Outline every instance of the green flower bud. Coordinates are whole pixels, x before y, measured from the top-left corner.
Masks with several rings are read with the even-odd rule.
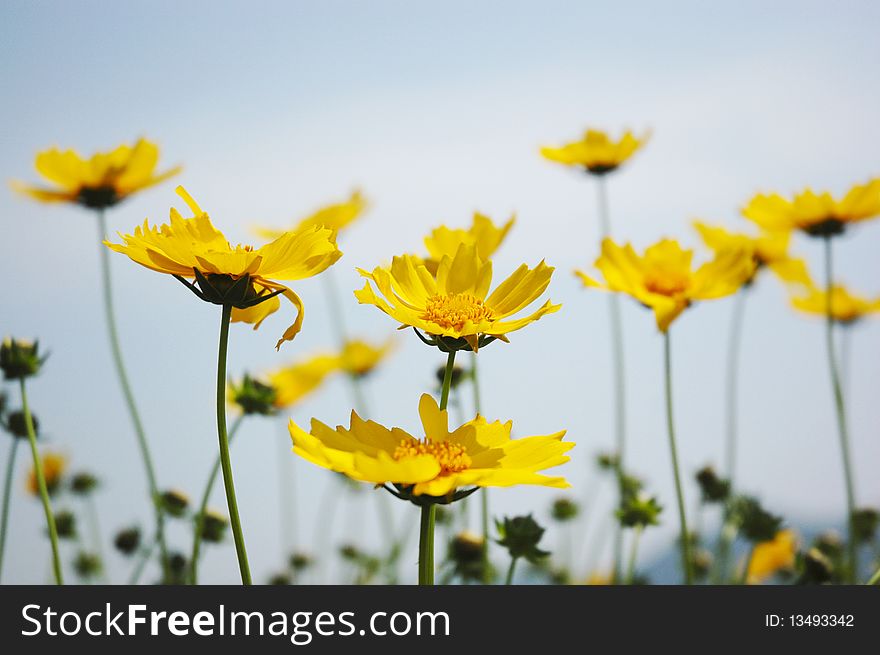
[[[71,478],[70,485],[71,490],[74,494],[86,496],[96,489],[98,485],[98,481],[96,477],[89,473],[85,472],[77,473]]]
[[[834,567],[832,561],[817,548],[810,548],[803,556],[801,563],[802,569],[801,575],[798,581],[801,584],[825,584],[832,580],[834,573]]]
[[[275,414],[277,410],[274,404],[277,396],[277,391],[272,385],[253,378],[246,373],[238,385],[230,384],[230,392],[233,402],[240,407],[244,414],[249,415],[253,414],[270,416]]]
[[[662,510],[655,497],[642,493],[635,495],[625,495],[621,502],[621,505],[617,511],[616,515],[623,527],[645,527],[659,524],[658,517]]]
[[[218,543],[222,541],[226,530],[228,526],[228,521],[226,517],[218,513],[207,510],[202,520],[201,532],[201,536],[204,541],[210,543]]]
[[[852,518],[853,534],[855,539],[860,542],[870,542],[874,540],[880,520],[880,513],[874,508],[867,507],[863,508],[858,508],[853,511]]]
[[[160,494],[160,500],[162,507],[166,513],[173,517],[180,517],[184,516],[189,505],[189,500],[187,496],[181,492],[176,490],[170,490]]]
[[[642,491],[644,485],[641,479],[635,476],[621,472],[619,480],[619,484],[621,489],[621,493],[624,498],[634,496],[638,496]]]
[[[3,372],[5,379],[10,380],[23,379],[37,375],[48,355],[40,357],[38,343],[24,340],[18,340],[7,336],[3,340],[0,346],[0,368]]]
[[[272,575],[269,579],[268,584],[275,586],[285,586],[290,585],[292,581],[290,576],[287,572],[283,572]]]
[[[596,463],[600,470],[607,471],[615,471],[619,468],[620,462],[618,454],[614,453],[599,453],[596,458]]]
[[[454,389],[461,383],[465,376],[465,371],[463,367],[454,364],[451,379],[451,388]],[[440,385],[443,384],[445,377],[445,366],[440,366],[436,372],[436,377]]]
[[[731,515],[739,526],[741,532],[745,538],[754,543],[772,540],[781,527],[783,522],[782,517],[771,514],[764,509],[756,498],[745,496],[739,496],[733,499],[730,509]]]
[[[75,516],[70,511],[62,510],[56,513],[54,517],[55,518],[56,530],[58,537],[62,539],[71,539],[76,538],[77,534]]]
[[[291,569],[296,572],[302,571],[312,566],[314,562],[311,556],[302,552],[292,554],[289,560],[289,564]]]
[[[448,525],[452,523],[453,517],[451,512],[447,508],[437,505],[435,512],[435,523],[438,525]]]
[[[506,548],[513,559],[523,557],[531,563],[537,563],[550,553],[540,550],[537,546],[545,531],[533,518],[531,514],[525,516],[505,517],[502,523],[496,520],[496,528],[500,537],[496,542]]]
[[[102,563],[100,557],[92,553],[81,551],[77,555],[73,563],[74,568],[78,576],[85,579],[91,578],[98,575],[102,569]]]
[[[363,556],[359,548],[352,544],[346,544],[340,547],[339,552],[340,555],[344,560],[353,562],[358,560]]]
[[[453,565],[455,575],[459,576],[463,581],[471,581],[480,582],[484,580],[484,568],[483,551],[485,542],[482,537],[469,532],[465,531],[456,535],[449,541],[447,551],[447,558]]]
[[[829,530],[817,536],[813,544],[814,547],[834,562],[838,561],[842,558],[844,551],[844,544],[840,534],[833,530]]]
[[[141,533],[139,527],[134,527],[122,530],[116,534],[114,541],[115,548],[124,555],[130,555],[138,549],[141,539]]]
[[[713,467],[707,466],[698,471],[696,475],[696,479],[701,491],[703,502],[710,503],[717,503],[727,500],[730,494],[730,482],[718,476]]]
[[[6,427],[9,433],[18,438],[28,439],[28,431],[24,412],[20,410],[16,410],[9,413],[6,418]],[[31,411],[31,418],[35,436],[39,439],[39,422],[35,414]]]
[[[188,571],[188,560],[184,555],[178,552],[169,553],[168,562],[168,577],[164,584],[185,584]]]
[[[564,522],[574,519],[578,514],[579,508],[576,502],[568,498],[558,498],[553,503],[551,512],[552,518],[560,522]]]
[[[713,556],[709,551],[703,548],[699,548],[692,553],[692,570],[697,580],[705,579],[711,569],[713,562]]]

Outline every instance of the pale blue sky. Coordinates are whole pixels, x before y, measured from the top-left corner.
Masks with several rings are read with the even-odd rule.
[[[643,246],[664,235],[697,245],[688,223],[696,216],[746,228],[736,209],[758,190],[796,191],[808,184],[838,192],[879,173],[878,7],[870,2],[606,3],[540,2],[423,3],[395,2],[126,3],[5,1],[0,8],[0,177],[34,180],[33,154],[52,144],[90,152],[144,135],[161,143],[163,163],[186,165],[180,180],[232,240],[250,240],[246,227],[257,219],[281,225],[360,186],[373,203],[370,213],[340,240],[345,255],[334,269],[350,327],[380,339],[396,326],[376,309],[358,306],[348,293],[359,285],[354,266],[371,267],[397,253],[419,250],[422,235],[439,222],[466,225],[474,208],[501,219],[516,210],[518,222],[497,258],[496,276],[544,258],[558,269],[549,293],[564,309],[481,354],[485,413],[513,421],[520,436],[566,428],[578,446],[564,471],[582,497],[594,476],[589,457],[612,443],[606,298],[582,289],[570,272],[596,256],[595,192],[589,181],[540,159],[538,146],[575,137],[584,126],[653,128],[652,143],[609,182],[614,232]],[[69,452],[74,468],[93,468],[106,483],[99,498],[106,533],[149,515],[141,470],[104,339],[94,218],[82,210],[32,204],[8,192],[0,193],[0,332],[37,337],[53,352],[43,375],[31,385],[33,400],[50,444]],[[820,322],[792,314],[779,283],[765,278],[748,304],[743,354],[741,484],[794,521],[838,522],[843,504],[843,490]],[[218,309],[195,301],[179,284],[113,255],[120,328],[163,485],[198,494],[216,450],[212,407]],[[722,300],[692,309],[673,327],[676,407],[685,474],[721,456],[724,349],[731,303]],[[624,302],[630,410],[630,462],[667,506],[665,526],[647,535],[645,554],[667,545],[676,527],[662,404],[661,342],[647,313]],[[247,423],[233,452],[237,484],[255,578],[262,581],[281,563],[276,473],[289,456],[282,425],[259,419]],[[880,504],[880,487],[870,465],[880,459],[876,389],[880,328],[874,320],[854,330],[850,405],[859,500]],[[333,345],[320,279],[297,285],[307,306],[304,333],[277,355],[272,347],[286,323],[276,316],[255,333],[237,327],[232,334],[229,371],[260,370]],[[404,333],[397,354],[368,389],[374,416],[384,422],[414,428],[418,395],[430,385],[441,357]],[[42,518],[37,502],[17,494],[4,581],[44,580]],[[880,294],[879,225],[867,224],[836,243],[841,278],[866,294]],[[129,230],[146,217],[161,222],[177,199],[170,182],[138,196],[110,213],[111,229]],[[301,538],[308,543],[328,475],[300,461],[296,466]],[[344,422],[351,404],[340,381],[294,412],[297,421]],[[493,508],[504,513],[545,512],[555,491],[518,489],[493,493]],[[208,580],[235,582],[234,552],[230,544],[210,550],[204,564]],[[818,267],[819,244],[798,237],[794,247]],[[374,516],[360,505],[339,515],[358,518],[365,531]],[[110,571],[120,580],[128,565],[113,554]],[[188,550],[187,530],[177,525],[172,541]],[[28,468],[22,455],[16,490]],[[414,548],[402,563],[414,572]],[[225,506],[219,484],[213,504]],[[397,504],[400,518],[416,511]]]

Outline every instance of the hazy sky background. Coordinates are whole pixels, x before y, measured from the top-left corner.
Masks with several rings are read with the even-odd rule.
[[[592,457],[613,443],[606,298],[582,288],[570,272],[595,260],[598,232],[592,183],[539,157],[538,146],[575,138],[584,127],[654,129],[650,145],[609,181],[614,234],[643,246],[665,235],[698,245],[689,222],[698,217],[748,230],[737,209],[756,191],[794,192],[808,185],[839,193],[880,173],[880,91],[877,84],[879,6],[871,2],[603,3],[546,2],[248,2],[6,2],[0,5],[0,178],[36,181],[33,155],[52,144],[91,153],[145,135],[162,145],[162,165],[185,164],[184,174],[111,210],[111,230],[129,231],[146,217],[163,222],[182,182],[232,241],[253,241],[247,226],[258,220],[283,226],[359,186],[372,201],[370,212],[340,239],[345,255],[334,269],[350,328],[378,340],[394,332],[395,323],[371,306],[358,306],[349,292],[360,285],[354,266],[372,267],[396,254],[421,250],[421,236],[438,223],[467,225],[475,208],[501,220],[515,210],[518,222],[496,258],[496,277],[543,258],[558,268],[549,293],[564,309],[480,353],[485,414],[513,421],[519,436],[565,429],[578,445],[564,470],[580,499],[595,488]],[[73,469],[94,470],[104,483],[97,498],[106,535],[135,522],[151,529],[142,468],[110,359],[102,314],[95,219],[85,210],[31,203],[8,190],[0,195],[0,332],[39,339],[52,354],[41,376],[29,386],[48,446],[68,452]],[[820,320],[794,315],[778,282],[764,277],[748,302],[743,349],[739,482],[795,524],[840,524],[845,499]],[[219,308],[199,302],[176,282],[112,255],[121,336],[163,487],[199,495],[216,452],[213,399]],[[725,349],[731,301],[697,305],[672,330],[677,423],[690,507],[698,500],[691,473],[721,456]],[[666,506],[663,525],[645,537],[644,558],[668,546],[677,529],[662,398],[662,343],[650,314],[624,301],[631,464]],[[232,456],[253,575],[261,582],[282,565],[283,530],[278,519],[278,471],[293,464],[283,419],[247,421]],[[876,320],[854,329],[849,377],[851,427],[859,503],[880,504],[877,382],[880,330]],[[231,335],[229,372],[259,371],[334,345],[320,278],[295,285],[306,303],[305,331],[277,354],[273,347],[289,316],[276,315],[255,332],[237,325]],[[419,394],[429,389],[442,356],[403,332],[396,355],[373,379],[368,392],[374,418],[414,430]],[[3,582],[47,581],[49,553],[39,503],[23,493],[28,450],[20,448]],[[835,243],[840,279],[868,295],[880,294],[880,223],[861,226]],[[295,466],[298,542],[308,548],[331,475],[299,460]],[[291,414],[303,424],[313,415],[331,424],[346,421],[351,404],[340,379]],[[523,488],[492,492],[494,513],[546,515],[557,491]],[[375,543],[373,498],[340,508],[337,519],[350,525],[349,537]],[[207,549],[203,580],[236,583],[238,576],[231,542]],[[794,248],[820,267],[819,243],[798,237]],[[130,563],[111,552],[108,566],[115,581],[126,579]],[[189,530],[177,523],[169,536],[176,549],[190,551]],[[414,534],[401,566],[412,580],[417,556]],[[394,502],[399,522],[414,519],[417,509]],[[221,484],[217,485],[212,504],[226,512]]]

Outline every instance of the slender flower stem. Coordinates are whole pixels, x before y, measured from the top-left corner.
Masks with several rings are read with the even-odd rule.
[[[754,556],[756,545],[754,544],[750,547],[748,555],[744,562],[743,570],[739,579],[739,583],[743,585],[748,585],[748,574],[751,562]]]
[[[221,459],[219,453],[211,470],[196,515],[193,546],[191,560],[190,584],[198,584],[197,579],[197,573],[205,514],[212,490],[221,467]],[[231,445],[239,428],[243,421],[245,415],[242,414],[237,417],[230,430],[229,435],[229,444]]]
[[[104,556],[103,547],[102,534],[100,526],[99,516],[93,494],[89,494],[86,499],[86,511],[92,535],[92,540],[94,543],[95,553],[102,564],[100,571],[101,582],[104,584],[108,583],[106,567],[106,561]]]
[[[136,585],[138,583],[147,563],[150,559],[158,543],[158,539],[154,537],[149,546],[140,550],[138,561],[128,581],[128,585]]]
[[[434,530],[436,510],[436,505],[432,503],[421,506],[420,538],[419,547],[419,586],[433,586],[434,582]]]
[[[2,577],[2,567],[5,549],[5,544],[6,538],[12,479],[14,474],[14,464],[16,457],[19,440],[17,436],[13,436],[11,443],[4,481],[4,487],[2,505],[2,518],[0,518],[0,577]]]
[[[516,565],[518,558],[516,557],[512,557],[507,573],[505,581],[505,585],[511,585],[512,583]]]
[[[28,437],[32,455],[35,474],[37,481],[39,493],[45,513],[51,545],[53,568],[56,584],[60,585],[64,584],[59,551],[58,538],[54,514],[52,510],[42,465],[36,443],[36,436],[27,398],[25,379],[20,378],[20,389],[22,401],[22,405]]]
[[[635,578],[635,574],[638,548],[640,539],[643,529],[642,525],[637,525],[634,530],[631,544],[631,548],[627,572],[625,580],[625,584],[632,585]]]
[[[749,287],[745,287],[735,296],[731,317],[728,348],[726,392],[726,432],[725,455],[725,474],[732,487],[735,475],[737,452],[738,422],[738,393],[739,355],[746,296]]]
[[[482,565],[483,583],[488,585],[491,581],[491,572],[489,564],[489,491],[486,486],[478,492],[480,496],[481,515],[481,530],[483,539],[482,552]],[[475,352],[472,357],[471,382],[473,393],[474,414],[481,414],[481,398],[478,369],[478,356]]]
[[[880,567],[871,577],[866,584],[868,586],[872,586],[880,584]]]
[[[844,473],[846,492],[848,535],[847,543],[848,547],[847,581],[854,584],[858,571],[858,551],[855,534],[854,517],[855,504],[854,479],[851,460],[846,411],[834,343],[834,322],[832,302],[833,274],[832,242],[830,237],[824,237],[824,244],[826,283],[826,343],[832,387]]]
[[[613,367],[612,380],[614,391],[615,423],[615,447],[618,459],[618,477],[619,497],[623,497],[623,478],[626,444],[625,365],[624,361],[623,334],[620,300],[617,294],[609,294],[608,297]],[[596,176],[598,209],[602,241],[611,236],[611,228],[606,178],[604,175]],[[623,555],[623,527],[618,523],[615,528],[614,547],[614,582],[620,581]]]
[[[168,556],[164,530],[164,516],[153,462],[145,432],[130,384],[124,363],[117,330],[114,306],[109,251],[102,242],[107,232],[106,219],[104,210],[97,211],[99,238],[99,247],[102,275],[105,314],[112,355],[120,385],[136,435],[148,482],[149,490],[155,515],[157,539],[159,544],[164,578],[169,577]]]
[[[668,331],[664,333],[664,356],[666,409],[669,444],[675,483],[680,524],[680,543],[685,584],[691,585],[693,581],[690,552],[690,536],[687,525],[684,496],[681,481],[676,443],[673,415],[671,357],[670,337]]]
[[[252,584],[247,555],[237,504],[232,469],[229,453],[229,443],[227,435],[226,416],[226,370],[228,339],[228,335],[232,309],[231,305],[223,304],[222,311],[218,356],[217,379],[217,391],[216,408],[220,458],[230,520],[243,585]]]
[[[436,506],[433,502],[422,506],[421,511],[419,552],[419,585],[433,586],[434,582],[434,530],[436,511]],[[447,409],[454,367],[455,351],[449,352],[442,385],[439,409],[442,411]]]

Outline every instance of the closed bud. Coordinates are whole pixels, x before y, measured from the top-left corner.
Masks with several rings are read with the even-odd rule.
[[[290,585],[292,581],[290,575],[285,572],[280,573],[273,574],[269,579],[268,584],[274,586],[283,586]]]
[[[339,548],[339,553],[342,558],[347,561],[355,561],[359,560],[362,556],[360,549],[356,546],[352,544],[345,544]]]
[[[834,567],[832,561],[824,554],[816,548],[810,548],[804,555],[802,561],[802,571],[799,580],[799,584],[825,584],[832,580],[834,573]]]
[[[71,479],[70,484],[70,488],[73,493],[84,496],[88,495],[98,487],[98,481],[96,477],[87,472],[82,472],[74,475]]]
[[[634,495],[627,495],[622,499],[621,505],[615,514],[623,527],[645,527],[659,524],[658,517],[662,509],[655,497],[642,493]]]
[[[767,512],[755,498],[747,496],[739,496],[734,498],[730,509],[731,515],[737,522],[744,537],[754,543],[772,540],[780,529],[782,524],[782,518]]]
[[[277,395],[277,391],[272,385],[249,376],[245,374],[239,384],[230,383],[230,395],[233,402],[247,415],[274,415],[276,411],[275,403]]]
[[[852,514],[852,525],[854,538],[858,541],[863,542],[870,542],[874,540],[880,520],[880,513],[874,508],[866,507],[855,509]]]
[[[596,458],[597,465],[600,470],[609,471],[616,471],[619,467],[620,463],[619,456],[615,453],[599,453]]]
[[[462,381],[465,375],[465,371],[462,367],[455,365],[453,368],[451,378],[451,389],[455,389]],[[439,384],[443,384],[445,377],[445,366],[440,366],[435,373]]]
[[[512,558],[524,557],[528,562],[537,563],[550,553],[542,550],[537,547],[545,531],[533,518],[531,514],[525,516],[505,517],[502,522],[496,521],[496,527],[500,537],[496,542],[508,550]]]
[[[552,518],[560,522],[564,522],[576,518],[579,510],[577,503],[568,498],[558,498],[553,503],[551,512]]]
[[[139,548],[141,539],[141,533],[139,527],[134,527],[122,530],[117,533],[114,539],[114,547],[120,552],[125,555],[131,555]]]
[[[165,584],[186,584],[186,575],[188,571],[188,562],[186,557],[182,554],[178,552],[169,553],[168,562],[168,578],[165,580]]]
[[[438,505],[435,510],[435,523],[439,525],[447,525],[451,524],[453,516],[451,512],[446,508]]]
[[[16,410],[9,413],[6,418],[6,427],[10,434],[17,438],[28,439],[28,432],[26,420],[24,412],[20,410]],[[39,437],[39,422],[35,414],[31,411],[31,419],[35,437]]]
[[[6,336],[0,345],[0,368],[3,372],[6,380],[16,380],[23,379],[37,375],[47,356],[40,357],[38,343],[24,340],[19,340]]]
[[[228,526],[228,521],[226,517],[216,512],[208,510],[203,516],[201,526],[201,537],[205,542],[212,543],[218,543],[222,541],[226,530]]]
[[[833,561],[837,561],[843,556],[844,550],[844,545],[843,540],[839,533],[834,530],[828,530],[817,536],[813,544],[813,546]]]
[[[162,507],[166,513],[173,517],[180,517],[184,516],[189,505],[189,500],[187,496],[181,492],[176,490],[170,490],[160,494],[160,500]]]
[[[297,552],[290,556],[289,562],[290,568],[297,572],[302,571],[312,566],[314,562],[311,556],[306,553],[301,552]]]
[[[102,571],[102,563],[100,557],[94,554],[82,551],[78,553],[73,563],[74,569],[79,577],[87,579],[97,576]]]
[[[66,539],[73,539],[77,536],[75,516],[69,511],[65,510],[61,510],[54,515],[55,521],[56,531],[59,538]]]
[[[470,581],[481,582],[486,579],[485,570],[486,563],[483,556],[485,543],[482,537],[467,531],[463,531],[454,536],[448,543],[447,558],[453,565],[454,574],[460,577],[462,581],[466,582]]]
[[[710,503],[716,503],[724,501],[729,497],[730,491],[730,481],[720,478],[712,466],[706,466],[697,472],[696,477],[697,482],[700,488],[703,502]]]

